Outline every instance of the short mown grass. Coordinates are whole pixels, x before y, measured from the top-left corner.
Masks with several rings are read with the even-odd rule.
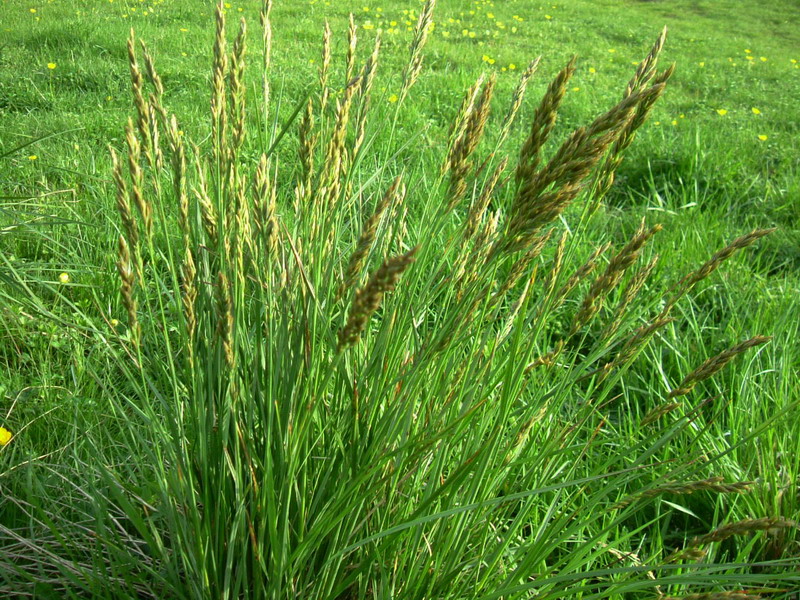
[[[776,3],[751,14],[742,4],[681,2],[455,3],[389,5],[328,2],[276,3],[267,20],[263,3],[65,2],[24,5],[4,1],[0,81],[1,189],[0,239],[0,581],[11,594],[36,597],[157,598],[791,598],[798,588],[798,347],[797,58],[790,4]],[[324,20],[330,22],[330,66],[322,49]],[[542,58],[523,88],[519,79],[539,54]]]

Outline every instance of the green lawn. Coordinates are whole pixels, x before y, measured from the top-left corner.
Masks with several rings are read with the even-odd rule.
[[[405,77],[424,2],[277,1],[271,13],[270,101],[264,102],[261,1],[224,3],[228,45],[224,122],[211,118],[216,6],[209,0],[0,2],[0,524],[0,588],[36,598],[615,598],[793,598],[800,586],[800,419],[800,185],[800,39],[794,2],[597,0],[436,2],[417,80]],[[526,152],[556,78],[574,54],[577,59],[541,153]],[[650,93],[657,99],[604,193],[597,179]],[[655,76],[622,93],[665,25],[669,30]],[[150,117],[136,112],[126,43],[132,28]],[[523,71],[542,56],[506,137],[502,126]],[[320,78],[325,21],[332,31],[326,107]],[[371,91],[362,75],[379,31],[382,43]],[[236,77],[238,19],[247,23],[244,75]],[[454,126],[466,91],[484,74],[461,130]],[[352,13],[358,43],[352,73],[347,74],[348,16]],[[165,90],[161,99],[138,40],[145,41]],[[676,68],[663,91],[651,87],[672,62]],[[353,100],[347,123],[338,109]],[[121,157],[115,182],[112,150]]]

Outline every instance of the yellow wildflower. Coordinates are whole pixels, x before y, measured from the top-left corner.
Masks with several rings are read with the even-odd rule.
[[[0,427],[0,446],[4,446],[8,444],[11,440],[13,436],[12,433],[3,427]]]
[[[768,138],[768,136],[763,134],[757,136],[760,141],[766,141]]]
[[[717,109],[716,111],[720,116],[724,116],[726,115],[728,111],[725,109]]]
[[[64,272],[62,272],[59,276],[58,278],[61,284],[66,284],[70,282],[70,277],[68,273]]]

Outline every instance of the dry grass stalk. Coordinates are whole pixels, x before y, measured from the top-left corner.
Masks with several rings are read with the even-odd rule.
[[[723,494],[739,494],[749,492],[755,482],[750,481],[740,482],[725,483],[722,477],[719,476],[697,481],[678,483],[671,483],[663,484],[635,495],[617,504],[614,508],[616,509],[623,508],[642,498],[654,497],[666,494],[674,494],[679,495],[690,494],[700,491],[708,491]]]
[[[328,82],[331,60],[331,30],[329,24],[326,19],[323,34],[323,44],[321,64],[319,72],[319,86],[321,91],[320,110],[320,114],[324,116],[330,95],[330,90],[328,86]]]
[[[644,218],[638,230],[632,239],[610,261],[602,275],[596,278],[585,297],[581,306],[573,320],[569,335],[574,335],[596,315],[610,291],[615,288],[628,268],[638,260],[644,245],[653,235],[662,229],[662,225],[657,225],[649,229],[645,228]]]
[[[224,354],[227,366],[231,369],[235,366],[235,359],[233,343],[233,326],[234,322],[233,313],[233,304],[230,292],[230,283],[224,272],[220,271],[217,276],[216,295],[217,304],[216,309],[217,326],[216,331],[217,336],[222,344]]]
[[[485,79],[485,75],[481,74],[474,84],[467,90],[455,119],[451,125],[448,136],[448,152],[445,160],[442,166],[441,175],[444,176],[450,170],[454,157],[454,152],[462,137],[466,128],[468,120],[474,109],[478,94],[482,87]]]
[[[522,74],[519,82],[513,93],[510,105],[501,125],[500,135],[499,136],[497,146],[499,146],[506,140],[523,101],[527,86],[538,67],[541,59],[541,56],[530,62],[526,69]]]
[[[359,340],[370,318],[379,308],[385,294],[393,290],[404,271],[413,263],[418,247],[416,247],[405,254],[393,257],[385,261],[382,265],[372,276],[364,288],[357,291],[348,315],[348,319],[344,327],[338,331],[337,353],[356,344]]]
[[[399,99],[399,103],[402,103],[411,88],[417,80],[422,67],[423,56],[422,52],[424,47],[431,27],[433,12],[435,5],[435,0],[427,0],[420,14],[415,28],[412,41],[410,47],[410,53],[409,60],[404,69],[402,80],[402,85]]]
[[[732,256],[738,251],[751,245],[761,238],[773,232],[776,228],[755,230],[736,239],[730,244],[716,253],[698,269],[688,274],[672,287],[672,293],[659,316],[663,317],[667,315],[678,301],[698,283],[715,271],[721,264]]]
[[[153,58],[143,40],[139,40],[144,59],[148,78],[155,91],[149,95],[149,100],[147,107],[149,115],[148,120],[150,128],[150,135],[152,143],[156,169],[161,169],[163,165],[163,155],[159,143],[159,132],[158,125],[159,121],[166,126],[168,122],[166,111],[163,105],[163,98],[164,90],[163,83],[157,72]],[[154,172],[153,181],[156,188],[160,190],[160,181]],[[149,165],[153,166],[152,161]]]
[[[656,265],[659,257],[655,256],[651,261],[636,273],[631,279],[622,294],[622,297],[614,311],[614,315],[602,333],[601,338],[608,340],[616,334],[624,321],[625,312],[640,292]]]
[[[216,29],[212,74],[212,86],[211,109],[212,119],[211,128],[212,148],[215,164],[222,166],[227,146],[227,128],[225,80],[228,69],[228,61],[226,49],[226,43],[224,5],[221,1],[216,7],[215,13]]]
[[[569,62],[549,85],[547,90],[535,112],[532,122],[530,134],[522,146],[516,171],[515,178],[518,183],[529,180],[535,172],[541,159],[541,151],[549,136],[555,124],[558,109],[564,97],[567,83],[574,73],[577,57],[573,56]]]
[[[195,307],[198,291],[196,280],[197,280],[197,272],[191,247],[184,247],[184,254],[181,266],[181,298],[184,311],[184,315],[187,338],[186,346],[187,354],[187,364],[191,370],[194,365],[194,343],[197,326],[197,321]]]
[[[468,117],[464,132],[456,142],[452,152],[452,157],[450,161],[450,184],[448,193],[449,199],[446,211],[450,211],[460,202],[466,191],[466,177],[471,167],[471,156],[481,139],[483,134],[490,110],[491,100],[496,80],[494,73],[484,86],[479,99]]]
[[[640,423],[640,427],[644,427],[658,420],[663,416],[681,407],[683,403],[679,402],[669,402],[660,404],[649,411],[642,419]]]
[[[118,239],[118,256],[117,267],[121,282],[121,288],[122,300],[128,316],[128,326],[131,333],[131,338],[134,345],[138,347],[141,337],[141,330],[137,314],[137,302],[134,296],[135,282],[134,268],[132,262],[130,249],[124,236],[120,235]]]
[[[765,517],[757,519],[747,519],[724,525],[707,534],[693,538],[690,543],[690,547],[694,547],[710,543],[723,541],[733,536],[744,535],[760,531],[764,531],[777,530],[792,527],[797,527],[797,523],[783,517]]]
[[[240,21],[240,29],[234,43],[230,59],[229,84],[230,94],[230,102],[229,107],[232,132],[229,149],[229,158],[230,164],[234,164],[239,151],[242,146],[246,132],[245,113],[245,104],[246,94],[244,78],[246,43],[246,23],[243,17]]]
[[[139,142],[134,133],[132,120],[129,118],[125,131],[128,150],[128,161],[131,183],[131,195],[144,224],[145,233],[149,239],[152,235],[153,221],[152,208],[150,204],[144,197],[144,183],[143,172],[141,166],[141,148]]]
[[[354,252],[351,256],[344,274],[343,280],[336,293],[335,301],[338,302],[343,296],[346,291],[356,285],[360,276],[376,237],[377,231],[383,215],[389,206],[404,196],[405,190],[398,175],[394,180],[373,212],[364,224]]]
[[[761,336],[755,336],[736,345],[708,359],[686,376],[683,380],[678,388],[671,390],[668,396],[670,398],[681,396],[690,393],[697,383],[710,378],[726,366],[735,357],[753,347],[766,343],[772,339],[771,337]]]

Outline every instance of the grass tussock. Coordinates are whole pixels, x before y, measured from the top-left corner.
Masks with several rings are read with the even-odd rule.
[[[732,242],[674,284],[656,281],[664,272],[653,250],[661,225],[644,221],[623,243],[586,249],[580,243],[638,130],[666,88],[674,67],[659,70],[658,58],[667,34],[663,31],[615,104],[558,143],[552,138],[576,58],[557,74],[538,103],[521,149],[508,148],[509,134],[541,59],[524,70],[503,118],[495,117],[496,79],[482,76],[468,89],[453,121],[438,173],[415,173],[371,155],[376,131],[396,131],[420,75],[435,2],[428,0],[419,14],[394,115],[384,113],[371,101],[381,50],[380,36],[360,68],[358,32],[351,17],[342,78],[337,80],[329,26],[325,26],[318,85],[283,124],[257,131],[276,108],[270,83],[272,33],[270,1],[261,10],[259,106],[253,112],[246,77],[251,35],[243,19],[229,44],[224,6],[217,6],[211,82],[209,137],[196,147],[184,138],[153,58],[132,32],[127,47],[136,116],[124,128],[126,150],[111,150],[119,229],[115,276],[109,273],[103,293],[127,315],[111,332],[86,324],[81,331],[101,348],[91,359],[91,380],[103,398],[105,425],[87,433],[62,462],[21,460],[4,471],[25,474],[6,497],[14,516],[0,525],[0,578],[8,592],[39,597],[158,598],[669,598],[696,599],[776,597],[798,583],[793,519],[764,513],[733,521],[724,517],[753,493],[766,491],[763,481],[717,475],[731,449],[713,436],[724,412],[697,392],[737,357],[770,340],[756,335],[707,360],[683,378],[648,361],[666,348],[662,334],[681,320],[678,308],[688,294],[734,255],[770,232],[759,229]],[[633,373],[653,373],[642,398],[631,397],[625,381]],[[297,133],[296,166],[279,163],[277,149]]]

